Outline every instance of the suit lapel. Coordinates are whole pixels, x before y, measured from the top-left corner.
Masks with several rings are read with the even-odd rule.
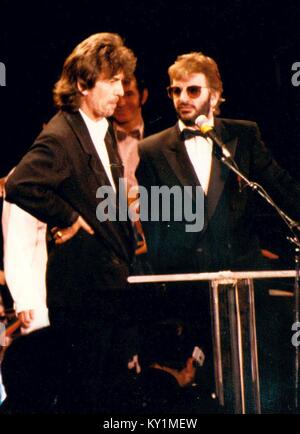
[[[69,113],[63,112],[64,115],[77,138],[81,146],[87,157],[88,164],[95,177],[97,187],[111,184],[101,161],[98,155],[87,128],[79,112]],[[117,190],[118,188],[118,176],[123,177],[123,165],[117,152],[114,152],[116,145],[114,134],[110,124],[105,138],[105,142],[107,147],[110,162],[113,166],[112,171]],[[132,229],[130,224],[127,220],[126,222],[120,222],[119,228],[121,228],[127,239],[132,237]],[[117,253],[120,253],[120,250],[124,250],[124,257],[128,256],[118,233],[117,234],[111,221],[106,221],[106,229],[109,225],[118,240],[120,247]],[[111,244],[111,237],[107,230],[103,232],[103,237]]]
[[[222,193],[229,173],[229,169],[218,159],[214,151],[212,157],[212,162],[210,179],[207,196],[207,203],[208,219],[210,219],[214,213],[217,205],[220,199]],[[221,119],[215,118],[215,129],[217,134],[230,152],[234,159],[237,144],[238,140],[236,136],[231,136],[228,130]],[[217,149],[214,150],[218,151]]]
[[[169,140],[167,143],[163,144],[162,151],[165,155],[173,171],[180,182],[184,186],[200,186],[200,183],[193,166],[190,160],[183,142],[180,138],[180,133],[178,125],[177,123],[170,131]],[[204,230],[207,226],[207,223],[214,213],[223,191],[228,176],[229,170],[217,157],[213,151],[210,180],[205,205],[205,214],[206,214]],[[215,128],[218,135],[231,153],[232,157],[234,157],[238,140],[235,135],[231,135],[221,119],[215,118]],[[193,191],[193,197],[195,200],[195,195]]]
[[[111,185],[111,184],[106,174],[106,172],[93,143],[87,128],[79,112],[71,113],[64,112],[64,115],[77,138],[84,152],[86,153],[88,165],[94,175],[99,186],[104,185]]]
[[[192,164],[187,153],[186,147],[180,137],[180,131],[177,123],[170,131],[169,140],[167,144],[163,144],[162,150],[168,162],[176,176],[180,182],[184,186],[191,186],[200,185],[199,181]]]
[[[109,127],[106,134],[105,138],[105,142],[110,162],[111,170],[117,191],[118,191],[119,187],[119,178],[123,178],[124,174],[124,169],[121,158],[120,157],[118,153],[117,144],[116,142],[113,128],[111,124],[109,124]]]

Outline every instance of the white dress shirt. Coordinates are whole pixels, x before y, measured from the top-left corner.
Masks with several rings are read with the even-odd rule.
[[[212,151],[213,145],[211,139],[207,139],[198,135],[187,140],[185,140],[185,144],[187,152],[195,171],[201,185],[206,196],[207,194],[210,179],[212,158]],[[180,131],[187,128],[181,120],[179,120],[179,127]]]
[[[14,301],[15,309],[17,313],[27,310],[34,310],[34,319],[31,323],[29,328],[22,330],[23,334],[49,325],[48,310],[46,304],[46,270],[47,260],[46,237],[46,225],[14,204],[4,201],[3,206],[2,222],[4,246],[4,269],[7,285]]]
[[[0,406],[4,400],[5,400],[7,395],[6,394],[4,386],[2,380],[1,369],[0,372]]]
[[[107,132],[108,126],[108,122],[106,118],[104,118],[98,121],[94,121],[87,116],[80,108],[79,111],[86,125],[93,143],[110,182],[115,192],[116,188],[112,174],[109,157],[105,143],[104,139]]]

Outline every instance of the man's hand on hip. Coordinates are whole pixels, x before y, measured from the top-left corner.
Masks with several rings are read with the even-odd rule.
[[[51,229],[51,232],[53,236],[56,245],[62,244],[71,239],[79,230],[81,228],[91,235],[95,234],[94,233],[93,229],[87,223],[80,215],[77,220],[74,222],[72,226],[65,228],[61,228],[55,227]]]

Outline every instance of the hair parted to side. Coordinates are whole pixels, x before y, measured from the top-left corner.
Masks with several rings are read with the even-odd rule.
[[[118,34],[110,33],[98,33],[92,35],[80,43],[65,60],[60,78],[56,83],[53,90],[54,103],[57,108],[68,111],[76,111],[79,107],[81,94],[78,88],[78,83],[85,89],[91,89],[99,77],[99,75],[103,73],[105,77],[110,78],[122,71],[125,76],[131,76],[134,72],[136,65],[136,58],[133,52],[125,46],[122,39]]]
[[[211,58],[205,55],[201,52],[192,52],[187,54],[179,55],[174,63],[169,67],[168,72],[171,82],[175,79],[180,80],[185,79],[192,74],[203,73],[206,77],[209,87],[215,90],[220,94],[219,99],[214,111],[216,115],[220,113],[219,107],[221,103],[226,100],[222,97],[223,89],[223,85],[218,67],[216,62]]]

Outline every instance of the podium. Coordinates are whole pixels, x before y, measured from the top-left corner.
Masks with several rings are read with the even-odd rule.
[[[208,281],[210,288],[210,306],[211,310],[213,351],[216,392],[219,401],[222,406],[231,404],[233,412],[239,414],[254,413],[261,414],[261,404],[259,366],[257,343],[254,283],[257,279],[295,278],[295,270],[285,270],[281,271],[254,271],[238,272],[224,271],[213,273],[199,273],[159,275],[130,276],[127,281],[131,284]]]

